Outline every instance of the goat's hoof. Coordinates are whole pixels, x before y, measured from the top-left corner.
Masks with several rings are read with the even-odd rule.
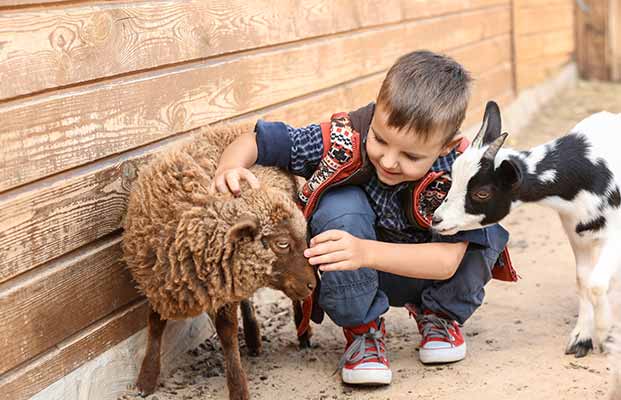
[[[570,346],[568,346],[565,352],[566,355],[573,354],[577,358],[581,358],[586,356],[589,352],[593,350],[593,344],[592,339],[582,340],[573,342]]]

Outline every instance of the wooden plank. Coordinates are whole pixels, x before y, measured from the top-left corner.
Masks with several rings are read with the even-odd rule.
[[[137,169],[154,153],[171,143],[161,142],[155,145],[108,159],[48,178],[43,181],[0,195],[0,242],[4,244],[0,249],[0,283],[106,235],[120,228],[121,219],[125,212],[128,191]],[[243,116],[247,119],[263,117],[270,119],[286,121],[296,127],[327,119],[332,112],[353,110],[374,100],[386,72],[382,71],[365,78],[359,79],[300,99]],[[447,53],[466,66],[477,80],[483,79],[487,72],[510,60],[509,35],[503,35],[495,38],[452,50]],[[180,135],[181,140],[188,135]]]
[[[23,9],[5,12],[0,18],[0,76],[5,74],[13,79],[4,81],[0,93],[0,99],[22,95],[47,89],[140,70],[228,53],[394,22],[401,20],[400,0],[374,1],[360,3],[343,0],[281,0],[276,5],[268,0],[248,2],[244,0],[194,1],[171,0],[161,2],[80,4],[51,8]],[[98,62],[104,57],[105,63]]]
[[[520,91],[542,82],[559,71],[566,64],[571,61],[571,55],[559,55],[557,56],[551,56],[543,60],[536,60],[536,59],[523,62],[517,66],[517,82],[518,90]]]
[[[464,129],[468,129],[474,127],[480,127],[483,118],[485,106],[485,103],[481,104],[477,109],[476,104],[472,103],[472,109],[469,110],[463,125],[462,125]],[[499,93],[494,95],[490,99],[495,100],[498,104],[502,113],[504,109],[508,108],[515,99],[515,95],[512,88],[510,90],[504,93]],[[476,134],[476,130],[472,134],[472,135]],[[468,138],[472,140],[473,136]],[[511,134],[512,132],[508,132]]]
[[[512,0],[516,8],[539,8],[539,7],[552,5],[559,6],[563,6],[572,5],[576,0]]]
[[[88,328],[29,363],[5,374],[0,376],[0,391],[5,399],[18,400],[25,400],[72,371],[87,361],[92,360],[106,350],[142,329],[145,325],[148,308],[145,300],[141,300],[121,310]]]
[[[468,11],[497,6],[509,6],[512,0],[424,0],[418,0],[416,1],[402,1],[401,6],[403,10],[404,17],[408,19],[413,18],[423,18],[459,12]]]
[[[204,125],[251,111],[306,94],[310,88],[321,90],[355,78],[384,70],[399,56],[410,50],[423,47],[442,51],[507,33],[509,28],[510,10],[506,8],[495,8],[471,13],[392,26],[333,38],[310,41],[305,46],[290,46],[205,62],[201,62],[56,92],[51,94],[10,102],[0,106],[0,119],[4,124],[0,144],[4,151],[0,156],[0,163],[5,166],[0,172],[0,192],[43,177]],[[448,32],[439,37],[436,32]]]
[[[608,59],[609,60],[611,79],[614,81],[621,81],[621,3],[617,0],[609,0],[608,34],[608,45],[610,53]]]
[[[137,299],[139,295],[122,261],[121,238],[118,234],[112,237],[79,250],[27,274],[1,285],[0,290],[0,355],[0,374],[5,372],[47,350],[87,326],[129,303]]]
[[[573,29],[574,8],[573,3],[568,4],[559,4],[545,5],[540,7],[526,8],[515,8],[515,30],[517,35],[527,34],[531,33],[553,31],[567,29]]]
[[[566,54],[570,57],[575,48],[574,31],[572,28],[558,31],[538,33],[531,35],[520,35],[516,37],[516,59],[518,63],[526,60],[539,59],[543,59],[549,56],[554,56]]]

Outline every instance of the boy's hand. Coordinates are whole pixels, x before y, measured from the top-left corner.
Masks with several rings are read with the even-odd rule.
[[[222,193],[231,192],[234,196],[239,196],[241,192],[240,183],[242,179],[246,180],[249,184],[251,188],[256,189],[260,188],[260,184],[258,178],[248,169],[242,167],[238,167],[216,172],[209,191],[213,193],[218,192]]]
[[[338,230],[330,230],[321,233],[310,240],[310,248],[305,250],[304,254],[312,265],[320,265],[319,270],[324,271],[349,270],[355,270],[367,266],[366,257],[366,252],[363,239],[358,238],[344,231]]]

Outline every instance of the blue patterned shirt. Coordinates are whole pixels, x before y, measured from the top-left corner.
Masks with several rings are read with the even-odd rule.
[[[255,128],[258,153],[257,164],[264,165],[278,166],[288,170],[294,174],[308,179],[318,166],[323,154],[323,141],[320,124],[313,124],[300,128],[294,128],[281,122],[270,122],[259,120]],[[461,232],[451,236],[445,236],[433,235],[427,231],[421,231],[411,226],[402,207],[401,194],[408,186],[407,182],[392,186],[384,185],[375,174],[368,182],[362,185],[363,190],[367,193],[371,206],[376,215],[376,227],[393,232],[390,242],[414,243],[434,241],[451,242],[468,241],[487,246],[487,238],[484,229]],[[451,171],[452,164],[456,158],[456,153],[453,151],[446,156],[438,158],[430,168],[434,171]]]

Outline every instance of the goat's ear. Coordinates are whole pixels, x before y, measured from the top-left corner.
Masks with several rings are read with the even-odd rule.
[[[515,192],[518,190],[522,183],[523,176],[520,165],[511,159],[507,159],[502,161],[496,171],[502,181],[510,185],[512,191]]]
[[[254,238],[258,233],[259,227],[259,223],[258,219],[255,215],[247,214],[243,214],[239,219],[228,231],[226,235],[229,242],[230,241],[237,241],[243,237],[247,237]]]
[[[508,135],[509,134],[505,132],[497,138],[491,143],[489,145],[483,156],[484,159],[494,160],[498,152],[504,143]]]
[[[489,101],[486,106],[482,124],[479,131],[472,142],[472,148],[480,148],[493,142],[501,135],[501,119],[499,107],[494,101]]]

